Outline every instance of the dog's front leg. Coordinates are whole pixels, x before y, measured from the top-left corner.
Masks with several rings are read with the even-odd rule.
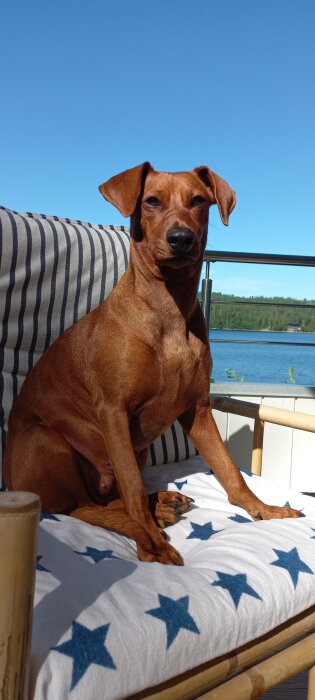
[[[197,449],[207,462],[226,491],[230,503],[243,507],[255,519],[266,519],[292,517],[300,517],[302,513],[288,507],[271,506],[264,503],[254,495],[247,485],[240,471],[234,463],[224,445],[215,422],[209,401],[193,407],[178,419]]]
[[[114,472],[119,492],[126,514],[139,525],[141,526],[148,536],[146,544],[136,538],[138,555],[139,559],[145,561],[159,561],[160,563],[180,565],[183,563],[180,555],[165,539],[156,524],[150,511],[148,497],[144,489],[143,483],[132,445],[127,414],[107,410],[102,420],[104,439],[106,447]]]

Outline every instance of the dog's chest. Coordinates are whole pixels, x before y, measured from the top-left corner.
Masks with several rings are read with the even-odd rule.
[[[176,387],[184,391],[188,385],[189,389],[196,372],[199,370],[203,355],[203,348],[201,342],[191,334],[184,338],[182,334],[174,332],[174,333],[165,335],[157,346],[156,353],[156,357],[160,365],[161,379],[161,383],[163,386],[163,391],[167,393],[167,387],[173,394]]]
[[[145,383],[146,389],[142,401],[139,395],[139,402],[132,412],[130,426],[133,445],[136,449],[140,449],[148,444],[160,434],[203,395],[208,392],[209,378],[209,365],[207,348],[194,336],[183,338],[182,334],[173,333],[161,338],[157,342]]]

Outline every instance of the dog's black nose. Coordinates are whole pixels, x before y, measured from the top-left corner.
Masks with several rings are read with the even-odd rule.
[[[191,230],[187,228],[175,228],[169,230],[166,236],[167,241],[174,253],[179,254],[184,254],[190,251],[194,244],[196,239],[195,233]]]

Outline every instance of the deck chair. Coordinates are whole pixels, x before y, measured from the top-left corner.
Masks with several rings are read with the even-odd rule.
[[[254,492],[268,502],[300,509],[306,517],[297,520],[253,521],[245,511],[228,503],[226,495],[210,469],[176,423],[151,446],[144,478],[147,491],[176,489],[194,498],[194,507],[176,525],[166,529],[171,542],[183,555],[185,566],[174,567],[138,562],[134,540],[57,513],[40,515],[37,497],[29,494],[0,494],[0,690],[4,697],[37,700],[149,698],[153,700],[255,698],[284,679],[309,668],[309,700],[315,700],[315,499],[287,490],[259,476],[263,444],[263,423],[270,420],[315,432],[315,417],[273,410],[214,396],[214,409],[250,414],[256,425],[253,448],[253,471],[243,474]],[[5,446],[8,413],[26,375],[42,353],[63,330],[106,298],[126,267],[128,259],[128,231],[125,227],[101,226],[49,216],[14,212],[3,207],[0,211],[1,251],[0,290],[3,307],[1,351],[1,414],[2,450]],[[35,565],[36,575],[33,616],[32,609]],[[32,640],[29,630],[33,618]]]

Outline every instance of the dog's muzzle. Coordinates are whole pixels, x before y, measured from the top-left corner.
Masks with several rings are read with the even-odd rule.
[[[166,235],[166,239],[170,247],[174,254],[179,256],[187,254],[193,247],[195,243],[196,239],[195,233],[191,229],[185,228],[173,228],[168,231]]]

